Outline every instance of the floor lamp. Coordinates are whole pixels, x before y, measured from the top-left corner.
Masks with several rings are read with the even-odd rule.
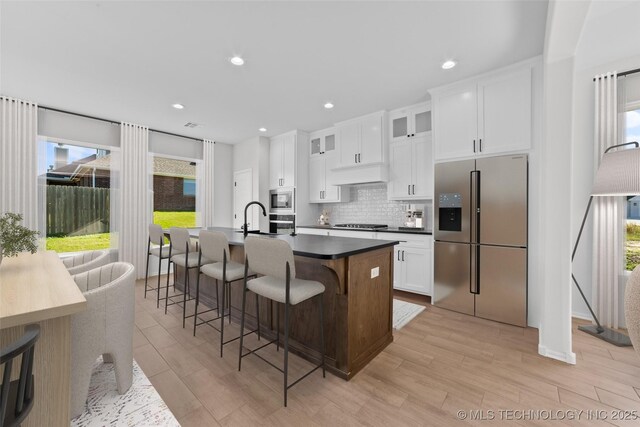
[[[630,142],[609,147],[605,152],[601,160],[588,204],[573,251],[571,260],[573,261],[594,196],[624,196],[640,194],[640,144],[636,142]],[[602,327],[586,298],[575,277],[572,272],[572,278],[597,325],[580,326],[577,328],[617,346],[631,346],[631,342],[628,336],[609,328]],[[634,144],[635,148],[611,152],[614,149]]]

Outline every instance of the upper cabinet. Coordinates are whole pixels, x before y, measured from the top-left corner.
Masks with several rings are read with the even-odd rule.
[[[331,153],[336,151],[336,128],[329,128],[324,130],[313,132],[309,135],[310,145],[310,154],[312,157]]]
[[[433,199],[433,175],[432,142],[431,133],[429,132],[421,137],[413,137],[408,141],[390,143],[390,173],[388,187],[388,196],[390,200]]]
[[[297,132],[291,132],[286,134],[281,135],[271,138],[270,143],[270,189],[274,189],[282,187],[292,187],[296,186],[296,154]]]
[[[385,161],[385,155],[384,132],[386,116],[386,112],[379,112],[373,114],[339,123],[335,127],[338,139],[338,168],[355,167],[369,165],[380,164]]]
[[[408,138],[425,136],[432,128],[431,112],[430,103],[427,102],[394,110],[389,113],[389,142],[397,142],[409,139]]]
[[[515,71],[510,71],[432,91],[434,122],[435,160],[437,161],[528,150],[531,146],[532,87],[531,66],[526,66]]]
[[[312,156],[309,161],[309,203],[316,203],[343,202],[349,201],[349,192],[347,188],[344,192],[341,186],[331,185],[332,168],[335,166],[335,152],[330,154],[319,156]]]

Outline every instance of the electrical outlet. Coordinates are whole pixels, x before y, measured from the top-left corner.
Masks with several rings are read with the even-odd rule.
[[[380,271],[379,267],[376,267],[371,269],[371,277],[372,279],[378,277],[380,273]]]

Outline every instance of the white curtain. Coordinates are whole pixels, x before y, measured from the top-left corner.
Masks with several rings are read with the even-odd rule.
[[[149,131],[147,127],[126,123],[121,123],[120,188],[120,204],[119,208],[118,251],[120,261],[130,262],[135,266],[138,278],[144,277],[145,269],[148,226],[152,221],[152,212],[150,190],[148,151]]]
[[[201,206],[202,218],[201,226],[206,227],[210,227],[214,225],[214,149],[215,145],[214,141],[208,140],[203,140],[203,160],[201,168],[202,170],[200,186],[200,195],[199,199],[202,200]]]
[[[37,188],[38,166],[37,139],[38,108],[37,104],[22,100],[1,96],[0,125],[0,213],[9,212],[23,214],[23,225],[33,230],[38,230],[38,197]]]
[[[623,225],[624,205],[622,196],[609,197],[595,197],[593,202],[594,222],[593,251],[593,273],[592,298],[594,310],[600,321],[606,327],[619,328],[619,277],[623,270]],[[620,131],[620,124],[623,123],[624,109],[619,109],[618,94],[618,79],[616,73],[609,73],[595,77],[595,92],[594,171],[598,168],[602,156],[607,148],[620,143],[625,133]]]

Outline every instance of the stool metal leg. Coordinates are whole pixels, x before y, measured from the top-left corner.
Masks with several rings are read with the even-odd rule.
[[[241,366],[243,347],[244,327],[245,315],[246,303],[247,281],[247,277],[248,267],[249,263],[247,258],[245,261],[245,268],[243,286],[242,304],[241,319],[240,341],[239,350],[239,359],[238,370],[241,371]]]
[[[280,303],[276,302],[276,331],[277,336],[276,338],[277,350],[279,353],[280,343]]]
[[[256,325],[257,331],[258,340],[259,342],[261,338],[260,325],[260,321],[259,302],[259,298],[258,294],[255,295],[256,303],[256,317],[257,327]]]
[[[227,283],[223,282],[222,289],[222,304],[220,304],[220,300],[217,301],[219,315],[221,323],[221,327],[220,332],[221,330],[220,347],[220,357],[223,357],[224,334],[225,312],[225,302],[226,292]],[[220,315],[220,306],[223,314]],[[217,284],[217,279],[216,282]]]
[[[198,258],[197,278],[196,281],[196,294],[195,301],[194,318],[193,335],[195,338],[196,334],[196,330],[198,317],[199,293],[199,289],[200,279],[201,274],[200,271],[200,267],[202,254],[200,251]]]
[[[319,314],[320,322],[321,344],[321,359],[323,379],[326,377],[325,366],[325,343],[324,328],[323,297],[323,292],[319,296]]]
[[[284,340],[284,373],[283,377],[284,381],[284,406],[287,407],[288,378],[288,352],[289,348],[288,344],[289,336],[289,305],[286,301],[284,311],[285,309],[284,331],[285,335]]]
[[[148,280],[149,264],[150,250],[150,246],[151,242],[149,237],[147,251],[146,263],[145,276],[145,287],[144,298],[146,299],[147,294]]]

